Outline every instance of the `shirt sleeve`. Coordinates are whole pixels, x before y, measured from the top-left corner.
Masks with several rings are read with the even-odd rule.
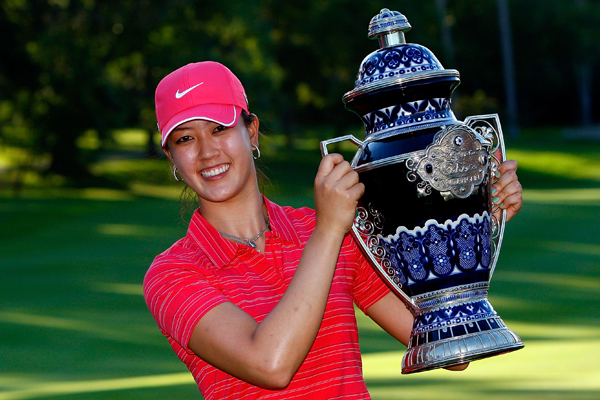
[[[144,294],[147,305],[163,334],[173,339],[189,354],[195,354],[187,347],[194,328],[200,319],[210,310],[214,307],[229,300],[224,294],[211,284],[204,274],[196,269],[192,264],[171,256],[163,257],[159,256],[153,263],[147,273],[144,280]]]
[[[358,269],[354,280],[353,287],[354,302],[365,314],[367,309],[378,301],[391,291],[381,278],[380,278],[375,269],[369,262],[352,237],[350,246],[353,246],[358,262]]]

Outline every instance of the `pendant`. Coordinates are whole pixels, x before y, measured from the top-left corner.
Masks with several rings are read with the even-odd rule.
[[[248,240],[247,243],[248,245],[254,249],[256,249],[257,245],[252,241]]]

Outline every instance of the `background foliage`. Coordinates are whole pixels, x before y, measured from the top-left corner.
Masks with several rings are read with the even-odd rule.
[[[9,164],[18,170],[35,169],[69,178],[67,183],[86,186],[107,185],[87,169],[98,153],[111,148],[114,130],[135,127],[147,131],[147,154],[156,155],[153,91],[162,76],[187,63],[203,60],[217,60],[229,66],[242,79],[250,99],[251,108],[269,130],[285,134],[289,148],[294,138],[307,136],[307,127],[315,137],[330,129],[336,136],[361,124],[342,108],[341,95],[350,90],[361,59],[378,47],[366,38],[367,22],[383,7],[402,11],[414,27],[406,39],[430,47],[447,68],[459,69],[463,81],[453,107],[460,117],[485,112],[504,112],[504,86],[496,1],[436,0],[406,2],[330,0],[226,0],[168,0],[159,2],[147,0],[2,0],[0,10],[0,146],[26,150],[12,154]],[[600,65],[600,49],[593,35],[600,19],[599,0],[522,0],[510,2],[520,121],[523,126],[590,124],[598,120],[599,81],[593,74]],[[443,33],[451,40],[442,46]],[[20,174],[8,180],[19,181]]]

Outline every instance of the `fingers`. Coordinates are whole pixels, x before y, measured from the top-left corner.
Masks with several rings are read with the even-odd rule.
[[[359,182],[358,174],[353,170],[348,162],[344,160],[340,154],[329,154],[323,158],[318,171],[315,184],[321,186],[325,185],[329,189],[337,188],[348,189]]]
[[[364,192],[364,185],[360,183],[358,174],[353,170],[348,162],[344,160],[342,156],[338,154],[330,154],[324,157],[320,165],[315,182],[315,206],[317,213],[317,224],[325,226],[337,232],[345,234],[351,227],[353,222],[355,211],[358,201]]]
[[[519,181],[516,173],[518,166],[517,162],[514,160],[507,160],[499,166],[498,172],[500,175],[497,181],[492,186],[492,200],[495,206],[499,206],[499,208],[507,211],[507,221],[517,214],[522,209],[522,187]]]
[[[512,160],[507,160],[502,163],[499,167],[499,171],[501,175],[510,170],[513,170],[516,174],[517,168],[518,170],[518,165],[517,161],[510,159]]]
[[[344,159],[342,155],[333,153],[334,154],[329,154],[324,157],[321,162],[318,169],[317,176],[325,176],[329,174],[337,164],[343,163]]]

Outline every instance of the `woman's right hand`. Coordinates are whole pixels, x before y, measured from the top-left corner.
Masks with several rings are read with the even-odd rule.
[[[365,189],[364,184],[360,183],[358,173],[353,170],[348,162],[344,160],[343,156],[339,154],[328,154],[321,161],[315,180],[314,191],[317,227],[323,227],[334,232],[344,235],[351,229],[354,220],[355,212],[358,202]]]

